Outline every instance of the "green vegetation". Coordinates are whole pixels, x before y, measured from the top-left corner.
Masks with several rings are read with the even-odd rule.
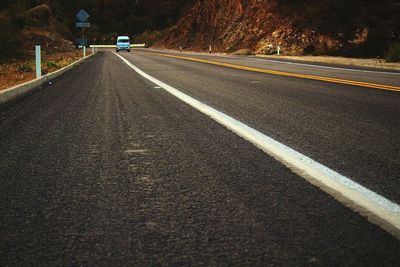
[[[239,46],[238,43],[240,42],[236,42],[232,44],[224,50],[226,51],[224,52],[231,53],[232,53],[238,50],[239,50]]]
[[[46,67],[49,68],[58,68],[58,66],[55,62],[51,61],[47,61],[49,62],[46,62]]]
[[[384,57],[387,62],[400,62],[400,43],[395,43],[386,51]]]
[[[33,71],[33,68],[30,66],[26,64],[20,64],[22,65],[18,65],[17,68],[18,72],[23,73],[29,73]]]

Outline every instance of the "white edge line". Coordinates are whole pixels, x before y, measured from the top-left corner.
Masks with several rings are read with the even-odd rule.
[[[400,206],[395,203],[321,164],[252,128],[229,116],[185,94],[165,83],[147,74],[132,64],[127,60],[118,54],[114,53],[136,72],[142,76],[165,90],[176,97],[214,120],[255,145],[266,153],[282,163],[291,170],[311,183],[317,186],[334,197],[339,201],[354,210],[400,239]]]
[[[281,64],[294,65],[311,67],[318,68],[327,69],[338,70],[355,72],[372,73],[381,74],[396,75],[400,75],[400,73],[394,72],[376,71],[364,70],[345,68],[336,67],[322,66],[313,64],[299,63],[293,62],[277,61],[279,60],[266,59],[248,58],[248,60],[253,60],[267,62],[272,62]]]

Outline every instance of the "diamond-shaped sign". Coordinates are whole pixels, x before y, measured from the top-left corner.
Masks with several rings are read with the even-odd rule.
[[[81,22],[85,22],[90,16],[85,10],[81,9],[76,16]]]

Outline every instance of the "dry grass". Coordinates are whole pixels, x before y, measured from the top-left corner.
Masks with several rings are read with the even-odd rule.
[[[16,62],[0,64],[0,90],[3,90],[28,81],[35,79],[35,59],[26,59],[24,60],[16,61]],[[48,55],[42,55],[42,75],[48,74],[68,65],[81,58],[82,56],[82,52],[77,50],[72,52],[65,52]],[[88,54],[90,53],[88,49]]]

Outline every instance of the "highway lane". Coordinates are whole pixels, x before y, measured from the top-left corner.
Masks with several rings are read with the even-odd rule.
[[[342,265],[398,265],[400,261],[400,244],[397,239],[299,177],[252,145],[139,76],[114,55],[107,52],[98,55],[39,91],[0,109],[0,207],[2,216],[0,231],[0,265],[7,265],[203,265]],[[181,66],[181,62],[157,58],[146,54],[123,55],[137,64],[152,64],[148,69],[162,78],[183,76],[189,79],[193,74],[193,84],[197,83],[202,73],[197,64]],[[220,82],[235,92],[234,82],[228,81],[238,73],[231,73]],[[213,83],[215,73],[225,74],[225,69],[210,69],[214,74],[209,78],[202,76],[210,87]],[[215,90],[215,99],[223,91]],[[253,79],[244,79],[243,85]]]
[[[395,202],[400,203],[400,178],[399,174],[400,164],[400,146],[398,137],[400,130],[400,93],[330,83],[255,73],[177,59],[167,58],[141,51],[133,54],[122,54],[130,61],[147,73],[165,82],[256,129],[344,175],[349,177]]]
[[[151,52],[160,54],[208,60],[240,65],[242,66],[265,69],[284,72],[308,75],[315,75],[319,76],[350,80],[365,82],[383,84],[387,85],[400,86],[400,71],[383,70],[367,68],[362,68],[358,67],[352,68],[348,66],[342,66],[327,64],[322,64],[320,65],[312,63],[305,63],[271,60],[264,58],[249,56],[216,55],[212,55],[197,53],[185,53],[159,50],[155,49],[139,49],[140,52]]]

